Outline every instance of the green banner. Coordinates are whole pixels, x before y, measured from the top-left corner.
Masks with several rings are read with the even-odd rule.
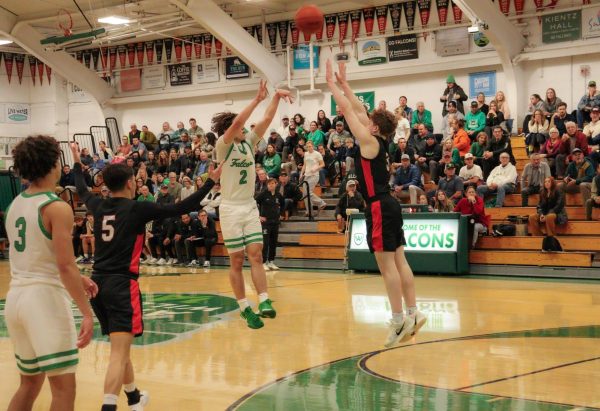
[[[368,92],[355,93],[361,101],[367,108],[369,112],[375,109],[375,91],[370,91]],[[336,103],[332,95],[331,100],[331,115],[335,117],[336,111]]]
[[[542,42],[545,44],[569,41],[577,40],[581,38],[582,17],[581,10],[577,10],[575,11],[564,12],[547,15],[542,17]]]

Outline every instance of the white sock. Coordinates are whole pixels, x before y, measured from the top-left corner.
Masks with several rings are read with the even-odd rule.
[[[268,293],[264,292],[266,293],[260,293],[259,296],[259,302],[261,303],[265,301],[269,298],[268,295]]]
[[[249,305],[248,301],[245,297],[244,299],[237,300],[239,306],[241,311],[244,311]]]
[[[404,318],[404,313],[402,312],[398,313],[392,313],[392,318],[393,322],[398,323],[402,322]]]
[[[415,315],[417,311],[417,307],[415,306],[411,307],[408,307],[407,312],[408,315],[411,316]]]
[[[136,390],[136,386],[134,382],[128,384],[124,384],[124,390],[127,394],[128,393],[132,392]]]
[[[118,397],[117,395],[111,394],[104,394],[103,404],[108,405],[117,405]]]

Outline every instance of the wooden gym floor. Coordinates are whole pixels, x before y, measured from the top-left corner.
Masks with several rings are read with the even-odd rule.
[[[464,277],[416,277],[420,309],[428,314],[428,323],[413,342],[382,351],[389,309],[382,280],[374,275],[303,271],[283,271],[269,275],[270,294],[279,313],[276,319],[267,321],[262,330],[249,330],[239,318],[224,269],[213,269],[208,273],[175,268],[146,269],[140,283],[144,298],[146,334],[131,351],[139,387],[151,391],[149,410],[361,410],[565,410],[600,409],[600,282],[551,281]],[[96,340],[80,353],[76,410],[99,410],[109,345]],[[0,409],[5,409],[18,383],[18,375],[2,312],[10,276],[8,262],[0,262],[0,367],[3,376],[0,386]],[[50,394],[46,383],[34,410],[48,410]],[[248,295],[253,302],[257,296],[248,286]],[[118,407],[127,409],[123,394]]]

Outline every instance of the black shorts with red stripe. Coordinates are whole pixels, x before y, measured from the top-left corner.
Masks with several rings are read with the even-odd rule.
[[[367,239],[369,248],[371,252],[395,252],[398,247],[406,245],[403,228],[402,210],[398,201],[388,194],[378,196],[367,202],[365,213],[367,228]]]
[[[132,333],[135,337],[143,335],[142,303],[142,299],[138,281],[126,275],[107,274],[109,275],[94,274],[91,279],[98,285],[99,291],[95,298],[91,299],[91,304],[94,312],[101,326],[102,334],[107,335],[114,332],[125,332]]]

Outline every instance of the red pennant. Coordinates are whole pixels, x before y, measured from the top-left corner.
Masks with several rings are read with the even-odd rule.
[[[328,41],[332,41],[334,35],[337,18],[337,14],[327,14],[329,15],[325,15],[324,21],[325,19],[326,35]]]
[[[462,11],[459,6],[457,6],[453,1],[452,4],[452,8],[454,21],[456,24],[460,24],[462,19]]]
[[[303,32],[303,36],[305,44],[309,44],[312,33],[309,33]]]
[[[144,43],[142,42],[138,42],[136,45],[137,59],[138,65],[141,66],[144,64]]]
[[[125,45],[121,45],[117,46],[117,52],[121,68],[126,68],[127,52],[127,46]]]
[[[215,37],[214,40],[216,57],[221,57],[222,53],[223,44],[220,40]]]
[[[192,36],[189,36],[184,38],[184,44],[185,54],[188,61],[190,61],[192,58]]]
[[[178,38],[177,38],[175,39],[174,40],[174,44],[176,60],[178,63],[181,62],[182,58],[183,47],[182,46],[182,40]]]
[[[499,0],[499,7],[501,12],[507,17],[510,11],[510,0]]]
[[[100,48],[100,58],[103,71],[103,78],[106,74],[106,70],[108,65],[109,53],[108,47],[104,47],[106,48]]]
[[[209,33],[205,33],[203,36],[204,50],[206,59],[211,57],[212,42],[213,40],[213,35]]]
[[[362,15],[361,10],[354,10],[350,12],[350,17],[352,29],[352,40],[354,43],[357,37],[358,37],[360,33],[360,29],[361,17]]]
[[[315,34],[317,41],[321,41],[323,38],[324,29],[324,25],[321,25],[320,29],[318,29],[315,33]]]
[[[380,35],[384,35],[386,30],[387,22],[387,15],[388,7],[386,6],[378,6],[380,7],[376,7],[376,15],[379,33]]]
[[[226,47],[226,54],[227,56],[231,56],[232,54],[232,52],[230,48],[228,47]]]
[[[201,57],[202,48],[203,42],[202,35],[195,35],[193,36],[193,40],[194,54],[196,59],[200,59]]]
[[[52,70],[50,66],[46,65],[46,71],[48,82],[49,85],[51,82],[51,74]]]
[[[375,9],[374,7],[370,7],[368,8],[364,8],[362,11],[365,25],[365,29],[367,36],[372,36],[375,18]]]
[[[438,13],[438,19],[441,27],[446,25],[448,12],[449,0],[436,0],[437,11]]]
[[[583,0],[583,5],[587,5],[591,4],[591,0]]]
[[[145,41],[146,59],[148,63],[148,64],[152,65],[154,62],[154,42],[152,41],[147,41],[146,43]]]
[[[15,57],[17,72],[19,83],[20,84],[22,84],[22,80],[24,71],[25,55],[23,54],[17,54]]]
[[[517,15],[519,16],[523,14],[525,0],[515,0],[515,10]],[[519,24],[520,23],[522,22],[521,19],[518,19]]]
[[[135,64],[135,44],[133,43],[129,43],[131,44],[127,44],[127,55],[128,59],[129,67],[133,67]]]
[[[109,50],[109,71],[111,74],[116,66],[117,52],[117,47],[110,47]]]
[[[31,78],[32,78],[33,85],[35,86],[36,82],[36,58],[33,56],[29,55],[28,58],[29,65]]]
[[[12,53],[4,53],[5,69],[6,69],[9,85],[12,77],[12,73],[14,61],[14,54]]]
[[[349,12],[345,11],[347,12],[342,12],[338,13],[337,18],[338,16],[339,36],[339,40],[341,46],[346,38],[347,34],[349,16]]]
[[[547,8],[554,9],[557,4],[558,4],[559,0],[551,0],[547,7]],[[588,4],[590,4],[589,2]]]
[[[297,47],[299,40],[299,30],[296,25],[295,21],[291,21],[290,24],[290,28],[292,40],[292,45],[293,47]]]
[[[37,61],[36,63],[37,67],[40,81],[40,85],[43,85],[44,64],[42,61],[38,60]]]
[[[418,4],[419,12],[421,23],[423,28],[426,28],[430,17],[431,1],[432,0],[418,0]],[[423,36],[425,40],[426,40],[428,32],[423,32]]]

